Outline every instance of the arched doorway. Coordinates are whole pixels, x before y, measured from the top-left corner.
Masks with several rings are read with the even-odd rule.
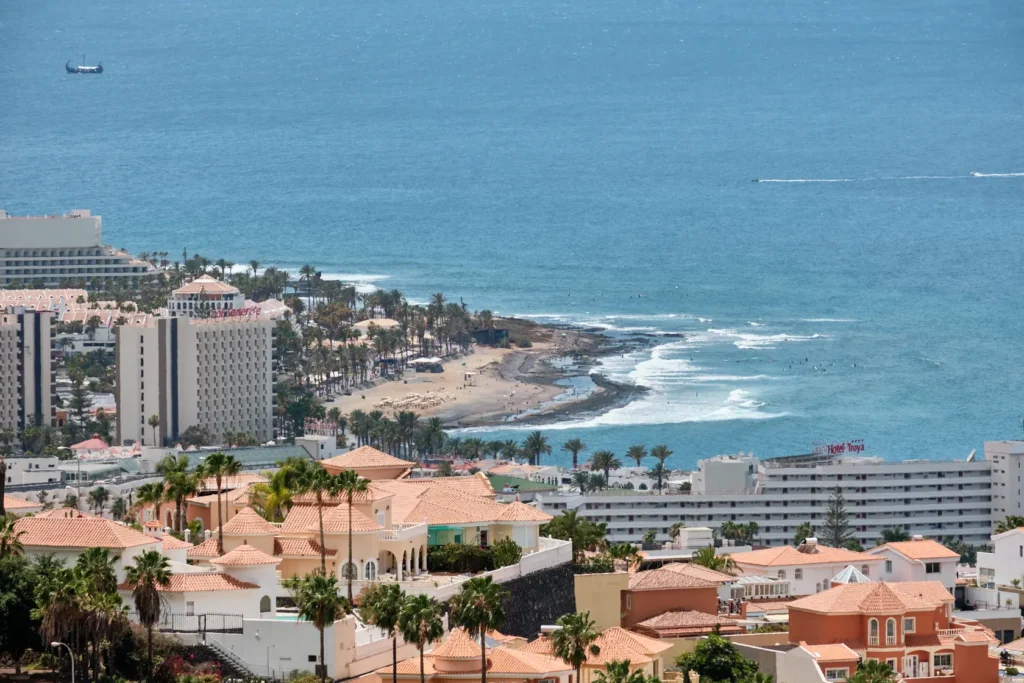
[[[376,580],[377,576],[377,562],[374,560],[368,560],[365,565],[364,570],[364,579],[370,581]]]
[[[379,574],[382,573],[391,573],[397,575],[397,559],[393,552],[388,550],[382,550],[380,556],[377,568]]]
[[[427,564],[427,551],[425,545],[421,545],[420,550],[419,556],[420,566],[420,571],[425,573],[428,569]]]
[[[270,597],[265,595],[261,598],[260,603],[260,610],[261,614],[265,614],[271,612],[272,610]]]
[[[173,511],[169,508],[165,510],[165,521],[164,526],[167,528],[174,528],[174,518],[172,512]]]

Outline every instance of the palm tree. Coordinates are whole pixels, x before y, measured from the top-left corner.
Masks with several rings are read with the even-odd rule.
[[[735,561],[728,555],[717,555],[713,546],[707,546],[693,554],[691,562],[698,565],[723,573],[731,574],[736,568]]]
[[[114,500],[111,506],[111,512],[113,517],[116,521],[120,521],[124,519],[128,513],[128,504],[125,498],[120,496]]]
[[[551,636],[554,654],[567,664],[573,667],[576,673],[576,681],[581,681],[581,668],[590,656],[598,656],[601,648],[594,643],[599,634],[596,628],[596,624],[591,618],[588,610],[579,613],[562,615],[556,623],[560,628],[554,631]]]
[[[663,465],[666,461],[674,452],[665,445],[656,445],[650,450],[650,455],[656,459]]]
[[[458,625],[463,627],[471,637],[479,636],[481,651],[481,683],[486,683],[487,660],[486,655],[486,634],[488,630],[500,628],[504,624],[505,614],[501,603],[510,594],[494,582],[491,576],[473,578],[463,583],[460,592],[449,603],[451,619]]]
[[[100,486],[89,492],[88,497],[90,508],[95,511],[98,515],[102,515],[107,502],[110,497],[110,492],[104,487]]]
[[[255,277],[261,264],[258,260],[254,259],[248,263],[251,272],[253,277]]]
[[[615,457],[614,453],[608,450],[601,450],[594,453],[590,461],[591,470],[603,470],[606,484],[610,479],[610,470],[621,468],[621,462]]]
[[[523,451],[528,457],[530,464],[539,465],[541,454],[550,454],[552,451],[551,447],[540,431],[533,431],[527,438],[523,446]]]
[[[685,528],[685,524],[680,521],[672,524],[669,531],[670,538],[674,540],[678,539],[682,529]]]
[[[179,534],[184,530],[184,517],[183,512],[186,498],[196,493],[201,483],[201,479],[198,473],[189,471],[189,456],[183,453],[176,456],[169,454],[159,461],[155,470],[164,477],[165,499],[175,503],[175,529]]]
[[[424,658],[424,649],[427,645],[440,639],[444,633],[444,626],[442,618],[444,608],[433,598],[423,594],[408,597],[399,614],[399,628],[405,641],[416,645],[420,655],[420,671],[421,683],[425,683]]]
[[[882,532],[879,545],[895,542],[903,542],[909,540],[909,535],[905,530],[898,526],[891,529],[884,529]]]
[[[603,544],[607,529],[606,523],[596,523],[584,517],[579,517],[576,510],[566,510],[542,527],[541,532],[549,537],[572,541],[574,562],[580,562],[584,556],[585,551]]]
[[[108,549],[94,547],[86,550],[78,557],[76,567],[82,577],[89,581],[94,588],[101,593],[115,593],[117,589],[117,582],[115,568],[119,558],[111,556]]]
[[[896,675],[890,665],[879,660],[866,660],[859,663],[856,673],[848,679],[848,683],[895,683],[896,679]]]
[[[336,478],[339,491],[345,495],[347,505],[348,521],[348,558],[346,568],[347,592],[350,602],[352,598],[352,583],[354,578],[353,549],[352,516],[354,498],[356,494],[368,492],[368,480],[358,476],[353,470],[343,470]]]
[[[632,445],[627,450],[626,457],[635,460],[638,467],[642,465],[642,460],[648,456],[646,447],[642,445]]]
[[[153,443],[156,447],[161,445],[157,437],[157,429],[160,424],[160,419],[158,415],[154,414],[149,417],[147,422],[153,431]]]
[[[291,487],[292,475],[291,471],[286,466],[272,473],[267,473],[268,479],[267,483],[259,483],[253,486],[253,503],[268,521],[275,522],[283,521],[284,514],[292,509],[293,503],[293,492]]]
[[[641,669],[631,669],[631,662],[628,660],[614,660],[606,664],[606,672],[598,672],[594,683],[647,683],[648,679]]]
[[[147,656],[148,680],[152,680],[153,668],[152,635],[153,626],[159,622],[161,610],[160,587],[169,586],[171,579],[171,574],[168,559],[158,551],[150,550],[136,556],[134,564],[125,568],[126,582],[132,586],[133,601],[141,624],[147,629]]]
[[[572,485],[577,486],[581,494],[587,492],[591,479],[590,474],[584,471],[580,471],[572,473]]]
[[[364,622],[372,625],[386,632],[392,640],[392,652],[393,656],[392,669],[392,683],[397,683],[397,641],[400,613],[408,597],[397,583],[384,583],[374,582],[361,595],[360,615]]]
[[[20,556],[24,550],[21,538],[26,532],[23,530],[17,530],[15,526],[17,521],[12,517],[6,515],[0,519],[0,560],[8,555],[15,556]]]
[[[663,488],[663,480],[668,477],[669,472],[661,461],[649,468],[648,475],[656,480],[656,487],[660,492]]]
[[[202,464],[197,470],[198,476],[202,478],[214,478],[217,489],[216,495],[217,501],[218,525],[218,554],[223,556],[223,513],[221,501],[222,483],[225,477],[237,475],[241,469],[241,463],[232,456],[219,451],[213,453],[206,457]]]
[[[1024,516],[1011,515],[998,522],[995,531],[996,535],[1014,529],[1024,527]]]
[[[346,614],[351,612],[350,603],[340,594],[336,576],[315,571],[302,577],[294,577],[286,580],[285,587],[290,591],[298,609],[299,618],[312,622],[319,633],[320,645],[320,658],[319,671],[321,683],[325,683],[326,678],[324,629]]]
[[[572,453],[572,466],[574,470],[578,467],[578,454],[587,448],[586,444],[582,442],[578,437],[565,441],[561,450]]]
[[[639,551],[635,546],[630,543],[619,543],[609,547],[607,553],[609,557],[615,560],[621,560],[626,562],[627,566],[631,567],[641,561]]]
[[[311,494],[315,497],[318,515],[321,563],[321,573],[326,574],[326,553],[323,522],[323,501],[325,497],[332,498],[340,492],[340,480],[330,474],[321,467],[315,466],[304,471],[298,482],[298,491]],[[348,537],[351,539],[351,532]]]
[[[160,482],[147,483],[138,487],[135,492],[134,503],[137,509],[143,510],[149,505],[154,505],[154,519],[158,516],[159,506],[164,500],[164,485]],[[66,498],[65,503],[68,507],[72,507]]]

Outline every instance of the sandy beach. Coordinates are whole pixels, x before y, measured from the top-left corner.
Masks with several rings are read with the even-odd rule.
[[[402,378],[382,382],[370,388],[354,390],[350,396],[338,396],[326,403],[328,408],[337,407],[345,414],[357,409],[365,411],[380,410],[389,416],[401,410],[410,410],[423,417],[441,417],[448,426],[498,424],[509,420],[540,421],[555,414],[564,415],[582,404],[594,409],[610,392],[610,386],[601,382],[591,394],[576,397],[565,396],[566,388],[555,385],[556,380],[582,371],[557,369],[546,361],[584,352],[593,352],[601,341],[594,335],[571,330],[534,327],[531,331],[532,347],[507,349],[474,344],[469,354],[445,360],[442,373],[406,371]],[[560,399],[550,405],[544,405],[561,395]]]

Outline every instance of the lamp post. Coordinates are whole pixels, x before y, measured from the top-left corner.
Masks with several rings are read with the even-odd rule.
[[[75,669],[74,656],[73,652],[69,646],[65,643],[54,641],[56,642],[51,642],[51,647],[58,648],[63,645],[68,650],[71,662],[71,683],[75,683]]]

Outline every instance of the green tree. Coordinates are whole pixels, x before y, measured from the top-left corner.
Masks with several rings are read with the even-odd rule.
[[[655,677],[647,677],[644,673],[642,669],[632,669],[630,660],[614,660],[606,664],[606,671],[602,672],[598,672],[595,678],[595,683],[656,683],[660,680]]]
[[[638,467],[642,466],[642,461],[647,457],[648,453],[646,447],[642,445],[632,445],[627,449],[626,456],[628,458],[636,461]]]
[[[125,568],[126,583],[132,587],[133,600],[140,622],[147,632],[147,661],[148,681],[153,679],[153,643],[152,636],[153,626],[159,622],[161,611],[160,587],[170,586],[171,578],[169,560],[158,551],[150,549],[135,557],[135,563]]]
[[[88,499],[90,508],[99,515],[103,514],[106,504],[110,497],[110,493],[105,487],[99,486],[88,493]]]
[[[143,484],[136,489],[134,495],[134,507],[140,511],[144,510],[151,505],[154,507],[154,519],[158,516],[159,510],[159,505],[164,501],[164,485],[160,482],[151,482],[153,483]],[[65,499],[65,505],[69,507],[77,507],[72,505]],[[143,518],[139,521],[145,521]]]
[[[741,683],[757,672],[758,667],[756,663],[743,657],[737,650],[733,643],[717,634],[711,634],[697,644],[693,652],[685,653],[676,658],[676,664],[683,674],[684,681],[691,670],[698,673],[702,681],[711,681],[725,683]]]
[[[662,462],[658,462],[649,469],[647,474],[656,480],[656,487],[659,491],[663,490],[663,483],[666,478],[668,478],[669,472]]]
[[[223,556],[223,517],[222,500],[223,482],[224,478],[236,475],[241,471],[241,463],[232,456],[219,451],[209,454],[198,469],[198,476],[202,478],[213,478],[217,489],[216,493],[218,521],[218,554]]]
[[[606,483],[610,480],[610,471],[622,467],[621,462],[615,457],[614,453],[608,450],[601,450],[594,453],[590,461],[590,466],[593,471],[603,471]]]
[[[600,653],[600,647],[594,643],[599,635],[595,622],[591,619],[589,610],[578,613],[572,613],[561,616],[555,624],[560,627],[551,634],[554,655],[573,668],[576,673],[575,681],[581,681],[581,666],[592,656],[597,657]]]
[[[9,556],[21,556],[24,550],[21,538],[26,532],[16,528],[16,519],[11,515],[4,515],[0,520],[0,559]]]
[[[153,431],[153,446],[160,446],[161,444],[157,434],[157,430],[160,424],[160,420],[158,415],[154,414],[148,418],[147,423]]]
[[[387,583],[375,582],[370,584],[361,595],[361,606],[359,610],[360,615],[364,622],[374,626],[386,632],[392,640],[392,683],[397,683],[397,640],[399,625],[399,619],[403,606],[408,598],[397,583]]]
[[[677,540],[682,531],[685,527],[685,523],[678,521],[671,525],[669,533],[670,537],[673,541]]]
[[[578,471],[573,473],[571,478],[572,484],[578,488],[580,492],[585,494],[590,487],[591,475],[584,471]]]
[[[30,649],[40,650],[42,645],[39,628],[41,623],[31,615],[35,608],[35,588],[39,580],[31,564],[23,557],[8,556],[0,558],[0,622],[3,626],[0,630],[0,653],[13,662],[16,674],[21,675],[21,658]]]
[[[637,565],[640,561],[640,556],[639,551],[632,543],[620,543],[608,547],[607,554],[611,559],[625,561],[629,567]]]
[[[115,520],[120,521],[126,517],[128,513],[128,504],[126,498],[118,496],[113,502],[111,506],[111,514]]]
[[[285,581],[285,586],[295,601],[299,616],[303,619],[312,622],[319,633],[320,654],[319,659],[319,671],[321,683],[326,681],[325,651],[324,630],[338,619],[351,612],[350,604],[340,593],[336,576],[332,575],[328,576],[321,572],[315,571],[302,577],[293,577]]]
[[[848,679],[848,683],[895,683],[897,680],[896,675],[891,666],[884,662],[877,660],[864,660],[859,663],[856,672]]]
[[[297,482],[298,490],[302,493],[313,495],[317,508],[319,529],[321,564],[321,573],[326,575],[326,552],[323,521],[323,514],[324,498],[330,499],[336,497],[340,491],[340,480],[319,466],[304,469]]]
[[[553,451],[541,431],[534,431],[528,436],[523,445],[523,452],[528,458],[530,464],[539,466],[541,455],[549,454]]]
[[[906,530],[898,526],[891,529],[884,529],[881,535],[879,545],[894,542],[899,542],[908,541],[910,537]]]
[[[572,469],[578,469],[578,455],[587,448],[586,444],[579,438],[574,438],[566,441],[562,446],[562,450],[571,453],[572,457]]]
[[[355,496],[368,492],[368,480],[359,476],[353,470],[344,470],[336,476],[338,489],[345,497],[347,506],[348,522],[348,527],[350,531],[348,535],[348,559],[346,569],[347,593],[351,602],[352,590],[352,583],[354,578],[355,568],[353,561],[353,550],[352,515]]]
[[[998,534],[1018,528],[1024,527],[1024,516],[1010,515],[997,523],[995,533]]]
[[[643,540],[644,544],[647,545],[654,544],[656,540],[657,532],[653,529],[649,529],[644,533]]]
[[[851,538],[844,498],[841,489],[837,486],[830,497],[823,528],[823,543],[828,546],[838,548],[844,547]]]
[[[115,571],[118,558],[111,556],[107,548],[89,548],[79,555],[76,564],[76,568],[81,576],[99,593],[117,593],[117,581]]]
[[[421,683],[425,683],[424,658],[424,649],[427,645],[440,639],[444,635],[443,607],[434,599],[426,595],[421,594],[408,597],[399,615],[399,628],[404,640],[408,643],[414,643],[419,651],[420,663],[420,673]]]
[[[572,541],[574,562],[580,562],[584,556],[584,551],[593,549],[604,542],[604,538],[608,530],[604,523],[596,523],[588,519],[578,516],[576,510],[566,510],[559,516],[553,519],[540,530],[542,534],[558,539]]]
[[[157,463],[156,471],[164,477],[164,489],[165,499],[175,503],[175,513],[174,528],[180,535],[184,526],[184,516],[183,512],[186,498],[196,493],[202,481],[199,472],[189,471],[189,455],[182,453],[176,456],[169,454]]]
[[[464,628],[471,637],[479,637],[481,650],[481,683],[486,683],[487,660],[486,655],[486,631],[493,629],[498,629],[503,626],[505,617],[502,603],[510,594],[494,581],[491,576],[471,578],[463,584],[459,593],[449,601],[450,617],[454,623]]]
[[[266,474],[268,481],[264,483],[259,483],[253,486],[253,503],[268,521],[275,522],[283,521],[285,513],[291,510],[293,503],[293,492],[292,488],[294,479],[286,464],[276,471]],[[309,461],[304,460],[300,462],[308,463]]]
[[[692,563],[698,565],[720,572],[730,574],[735,570],[735,563],[729,555],[717,555],[714,546],[707,546],[694,553],[691,560]]]
[[[813,537],[815,532],[813,526],[808,522],[804,522],[797,526],[794,542],[795,545],[800,545],[805,539]]]
[[[667,460],[674,453],[665,445],[661,444],[653,447],[650,452],[650,455],[656,459],[660,464],[664,465]]]

